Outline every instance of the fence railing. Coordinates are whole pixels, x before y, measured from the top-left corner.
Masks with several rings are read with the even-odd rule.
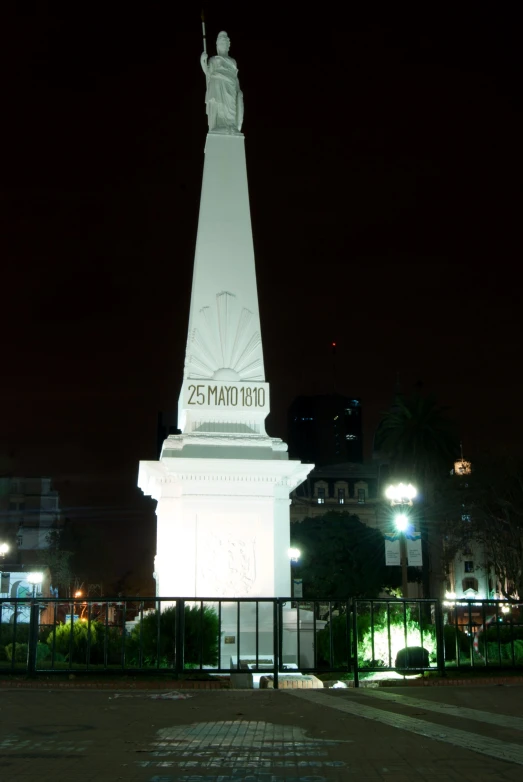
[[[429,599],[398,600],[390,599],[307,600],[259,598],[169,598],[67,599],[38,597],[0,600],[0,673],[35,675],[67,673],[90,674],[146,673],[159,675],[230,674],[237,686],[248,686],[255,674],[271,676],[276,688],[280,674],[299,673],[331,674],[353,679],[357,687],[361,677],[403,675],[436,671],[443,675],[448,668],[473,669],[523,668],[523,603],[506,603],[499,601],[458,601],[451,604]]]

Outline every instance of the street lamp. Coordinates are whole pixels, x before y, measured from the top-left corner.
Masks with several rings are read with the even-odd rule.
[[[32,572],[28,574],[27,579],[30,584],[32,584],[33,590],[33,598],[35,597],[36,591],[36,587],[41,585],[43,580],[43,574],[40,572]]]
[[[291,595],[295,597],[301,597],[302,594],[296,595],[296,585],[295,585],[292,571],[292,567],[296,565],[300,559],[301,553],[299,549],[295,547],[288,548],[288,556],[290,561],[291,569]]]
[[[0,556],[2,560],[4,560],[6,553],[9,551],[9,547],[7,543],[4,542],[0,544]],[[1,582],[2,578],[2,570],[0,567],[0,594],[2,594]],[[2,616],[2,611],[0,608],[0,622],[1,624]]]
[[[394,521],[396,529],[401,532],[406,532],[409,527],[409,520],[407,515],[403,513],[399,513],[394,516]]]
[[[413,503],[413,499],[417,496],[417,489],[411,484],[398,483],[391,485],[387,488],[385,493],[393,508],[397,508],[397,512],[394,515],[394,525],[399,533],[401,565],[402,569],[402,590],[403,598],[407,599],[408,587],[407,562],[407,555],[406,536],[410,526],[410,521],[407,509],[412,507]]]
[[[390,485],[386,490],[386,497],[391,501],[391,505],[405,505],[412,506],[413,500],[417,495],[417,489],[411,484],[398,483],[400,484]]]

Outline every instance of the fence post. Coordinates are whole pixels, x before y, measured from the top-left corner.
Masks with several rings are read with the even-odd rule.
[[[276,598],[273,602],[273,616],[274,632],[273,636],[274,640],[274,664],[273,685],[274,689],[279,689],[279,676],[280,656],[282,645],[281,631],[282,629],[282,608],[280,599]]]
[[[352,616],[353,626],[352,639],[353,645],[352,649],[353,655],[354,687],[359,688],[358,654],[358,640],[357,617],[357,602],[355,598],[351,599]]]
[[[30,610],[30,621],[28,643],[28,676],[35,676],[37,667],[37,651],[39,618],[38,614],[39,610],[39,606],[34,597],[31,599]],[[13,644],[13,655],[14,653],[14,642]]]
[[[176,599],[176,606],[175,616],[176,626],[175,651],[175,670],[178,674],[183,673],[184,667],[184,652],[185,634],[184,630],[185,610],[185,601],[181,599]]]
[[[435,602],[436,646],[437,667],[441,676],[446,676],[445,667],[444,631],[444,624],[441,600],[437,599]]]

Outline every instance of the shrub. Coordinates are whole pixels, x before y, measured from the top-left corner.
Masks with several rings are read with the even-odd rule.
[[[65,659],[69,660],[69,655],[71,654],[70,662],[85,663],[90,662],[94,662],[93,657],[96,651],[99,622],[91,622],[89,627],[88,622],[77,621],[71,626],[70,622],[58,625],[53,632],[50,633],[47,639],[47,645],[52,650],[54,642],[55,653],[63,655]]]
[[[46,643],[37,642],[36,656],[37,664],[49,658],[51,654],[51,650]]]
[[[390,660],[389,656],[389,626],[386,606],[382,604],[374,609],[372,628],[370,612],[360,613],[357,617],[358,639],[358,668],[372,668],[393,667],[398,653],[405,645],[405,639],[408,646],[423,646],[430,656],[430,661],[435,661],[436,654],[435,630],[433,625],[427,624],[420,628],[419,622],[412,619],[409,606],[404,614],[402,604],[392,604],[389,611],[390,627]],[[330,639],[332,634],[332,649],[333,667],[340,668],[347,666],[348,662],[347,637],[347,619],[345,614],[332,618],[332,631],[329,625],[317,633],[318,658],[324,665],[329,666]]]
[[[332,617],[332,667],[337,668],[342,668],[346,667],[350,664],[347,643],[347,613]],[[331,649],[331,627],[328,622],[324,629],[317,631],[316,639],[317,657],[319,666],[331,667],[330,655]],[[352,636],[352,625],[350,631]]]
[[[523,640],[518,639],[511,643],[499,644],[496,642],[487,642],[487,662],[491,665],[501,665],[505,667],[513,665],[523,665]],[[483,651],[480,646],[480,652],[483,653]]]
[[[496,665],[500,665],[510,663],[512,662],[512,644],[500,644],[491,642],[487,642],[487,660],[489,664]]]
[[[517,665],[523,665],[523,640],[514,640],[514,658]]]
[[[444,627],[444,641],[445,661],[456,661],[456,647],[460,655],[470,656],[471,638],[467,634],[460,630],[455,625],[447,624]]]
[[[160,612],[156,611],[144,617],[142,623],[133,628],[127,644],[127,659],[129,664],[138,666],[143,665],[155,665],[159,663],[160,667],[172,667],[175,662],[176,632],[176,606],[171,606]],[[219,627],[218,615],[213,608],[206,606],[201,610],[199,605],[186,605],[184,613],[184,662],[188,665],[216,665],[218,661]],[[140,647],[143,655],[140,662]]]
[[[429,655],[429,659],[434,662],[436,658],[436,643],[434,626],[428,623],[420,622],[412,618],[410,607],[408,605],[404,614],[403,604],[391,604],[388,618],[386,606],[378,607],[374,613],[374,635],[369,621],[369,628],[358,641],[358,663],[361,668],[367,667],[394,666],[399,651],[406,647],[423,647]],[[390,635],[390,649],[389,646],[389,633]]]
[[[395,667],[400,671],[408,671],[412,673],[416,669],[423,669],[429,667],[429,653],[424,647],[407,647],[400,650],[397,654],[395,662]]]
[[[217,665],[218,661],[219,633],[219,621],[217,613],[213,608],[203,605],[203,615],[199,605],[185,606],[184,624],[185,628],[185,636],[184,659],[189,664]]]
[[[28,656],[28,644],[15,642],[14,647],[14,661],[23,663],[27,662]],[[13,645],[12,643],[5,646],[5,650],[7,658],[7,660],[11,662],[13,659]]]
[[[509,643],[513,640],[523,640],[523,626],[519,625],[512,625],[508,623],[499,623],[497,624],[491,624],[479,635],[482,635],[484,631],[487,642],[498,642],[498,637],[500,643]]]
[[[29,633],[29,623],[17,623],[16,628],[16,636],[14,632],[14,624],[8,623],[2,623],[0,626],[0,661],[5,661],[9,659],[6,652],[5,647],[13,642],[20,643],[28,643]]]

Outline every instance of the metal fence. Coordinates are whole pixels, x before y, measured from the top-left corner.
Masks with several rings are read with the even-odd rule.
[[[146,673],[159,675],[228,674],[236,686],[250,686],[254,675],[271,676],[275,688],[282,673],[324,674],[353,679],[356,687],[362,677],[405,675],[437,671],[443,675],[448,668],[471,669],[523,668],[523,604],[494,601],[460,601],[449,604],[434,600],[360,599],[334,600],[178,598],[63,599],[38,597],[31,599],[0,599],[0,674],[120,674]]]

